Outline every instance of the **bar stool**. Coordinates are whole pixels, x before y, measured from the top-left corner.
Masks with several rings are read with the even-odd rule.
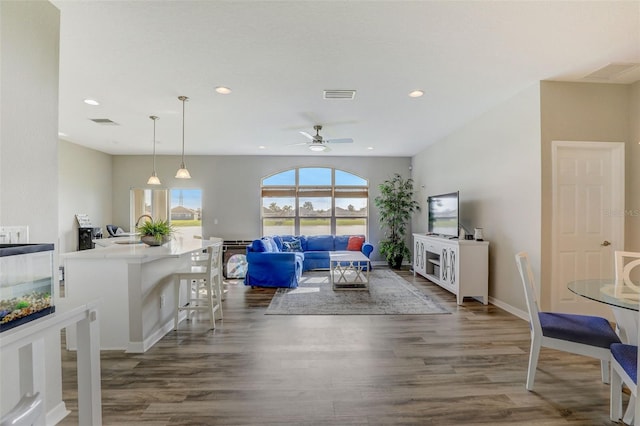
[[[179,320],[179,315],[181,311],[186,311],[190,313],[194,313],[200,311],[208,311],[213,330],[215,327],[216,312],[219,312],[219,319],[223,319],[221,301],[222,290],[221,269],[221,264],[222,244],[215,244],[207,247],[207,261],[205,265],[191,265],[188,270],[178,272],[174,273],[176,309],[175,318],[175,328],[177,331]],[[183,282],[186,282],[188,299],[186,304],[182,305],[180,299],[181,288]]]
[[[192,254],[191,262],[193,266],[202,265],[206,265],[208,258],[206,252],[196,252]],[[221,300],[225,301],[228,290],[226,283],[224,283],[222,272],[221,272],[219,276],[218,288],[219,288],[221,296]],[[209,241],[215,244],[223,244],[223,238],[217,237],[209,237]],[[219,253],[220,258],[218,262],[222,271],[222,260],[224,248],[222,248]]]

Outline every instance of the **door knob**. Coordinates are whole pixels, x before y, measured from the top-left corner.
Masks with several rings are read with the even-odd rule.
[[[601,242],[601,246],[605,246],[604,247],[611,245],[611,243],[609,241],[605,240],[602,244]]]

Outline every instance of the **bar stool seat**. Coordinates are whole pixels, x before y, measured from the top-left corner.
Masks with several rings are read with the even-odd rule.
[[[178,328],[180,312],[185,310],[189,313],[203,312],[207,312],[213,329],[215,329],[216,312],[218,313],[219,319],[223,319],[222,310],[222,294],[221,265],[222,244],[215,244],[207,248],[207,261],[205,265],[191,265],[187,270],[174,272],[175,286],[175,294],[176,306],[174,328]],[[183,304],[180,299],[180,296],[183,283],[186,283],[188,300]]]

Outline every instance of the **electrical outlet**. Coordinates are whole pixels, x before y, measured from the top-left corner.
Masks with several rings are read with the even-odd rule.
[[[166,296],[162,295],[160,297],[160,307],[164,307],[165,305],[165,297]]]

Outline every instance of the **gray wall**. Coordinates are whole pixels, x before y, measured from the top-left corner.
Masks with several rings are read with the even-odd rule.
[[[543,214],[542,219],[542,249],[541,304],[544,310],[550,306],[551,254],[551,204],[552,190],[551,175],[552,171],[551,144],[552,140],[576,141],[624,142],[626,146],[625,153],[625,170],[626,210],[636,214],[627,214],[625,221],[625,249],[640,252],[640,149],[638,143],[640,139],[640,99],[639,92],[640,82],[633,85],[553,82],[542,82],[541,87],[541,109],[542,113],[541,132]]]
[[[22,2],[0,1],[0,56],[1,68],[0,103],[0,225],[29,225],[31,242],[57,243],[58,233],[58,98],[59,12],[51,3],[40,1],[26,1]],[[59,333],[51,333],[46,339],[47,354],[46,365],[47,394],[46,411],[65,408],[61,401],[60,338]],[[3,353],[0,365],[1,376],[0,387],[0,408],[2,415],[18,401],[18,353]]]
[[[106,236],[105,225],[111,223],[112,199],[112,156],[104,153],[61,140],[59,144],[59,223],[60,253],[72,252],[78,250],[78,225],[75,218],[75,214],[87,214],[95,226],[101,227]]]
[[[410,157],[332,157],[320,154],[316,156],[281,157],[277,156],[187,156],[185,162],[192,176],[191,180],[181,180],[173,178],[181,159],[176,156],[157,156],[156,169],[163,186],[170,188],[201,188],[203,192],[203,233],[204,237],[217,236],[227,239],[253,239],[259,237],[261,232],[260,211],[260,184],[263,177],[295,167],[310,166],[336,167],[369,179],[370,191],[369,239],[375,246],[381,238],[377,212],[373,205],[373,199],[379,194],[377,186],[397,172],[408,178],[410,174]],[[134,187],[146,187],[146,181],[152,170],[152,160],[150,156],[113,156],[113,223],[122,226],[129,226],[129,188]],[[372,259],[380,260],[377,248]]]
[[[419,198],[424,208],[428,195],[460,190],[461,221],[466,228],[483,227],[485,241],[489,241],[489,294],[492,302],[507,309],[526,311],[520,279],[515,266],[514,254],[522,249],[529,252],[534,273],[539,274],[541,221],[540,212],[541,197],[540,178],[540,111],[539,84],[535,84],[501,103],[477,119],[435,144],[429,146],[413,158],[413,176],[420,191]],[[426,213],[414,219],[414,230],[426,231]]]

